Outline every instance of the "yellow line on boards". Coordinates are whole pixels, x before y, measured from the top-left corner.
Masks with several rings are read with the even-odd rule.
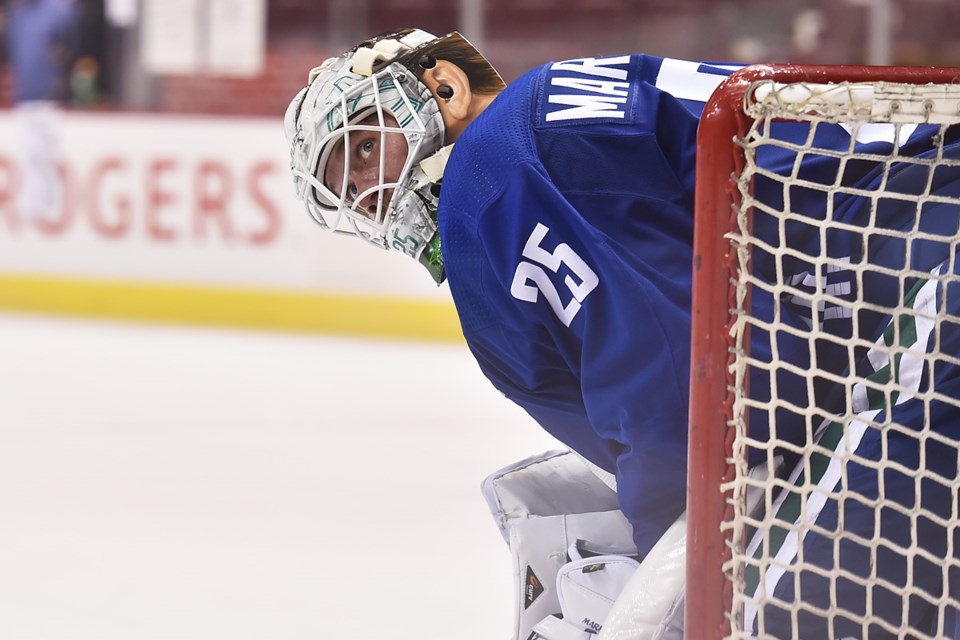
[[[360,337],[422,340],[438,342],[463,342],[459,322],[452,302],[398,299],[372,296],[352,296],[344,294],[321,294],[136,282],[125,282],[0,274],[0,309],[103,318],[214,326],[338,334]]]

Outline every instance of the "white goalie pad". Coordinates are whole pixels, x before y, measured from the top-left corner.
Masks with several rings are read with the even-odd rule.
[[[496,471],[482,482],[482,492],[505,541],[509,542],[509,528],[517,522],[532,518],[619,510],[619,505],[615,491],[593,473],[579,456],[570,451],[552,450],[522,460]]]
[[[606,620],[597,640],[681,640],[683,636],[686,569],[686,513],[683,513],[663,535],[643,561],[617,599]],[[758,517],[763,508],[763,484],[769,477],[768,468],[761,465],[750,470],[750,477],[758,484],[748,489],[745,498],[747,511]],[[783,463],[782,457],[776,456],[770,468],[775,472]]]
[[[618,597],[614,607],[610,611],[597,640],[648,640],[662,634],[661,625],[669,615],[682,595],[685,582],[686,556],[686,514],[683,513],[653,547]]]
[[[548,617],[533,626],[533,633],[528,640],[592,640],[602,629],[612,607],[640,564],[636,557],[616,554],[593,555],[593,551],[585,549],[580,540],[569,548],[568,556],[572,559],[559,570],[556,586],[560,601],[561,615]]]
[[[591,555],[630,555],[636,553],[632,538],[633,529],[619,509],[616,493],[594,474],[578,456],[567,451],[550,451],[521,461],[498,471],[486,478],[482,485],[483,494],[512,555],[514,588],[517,597],[514,623],[516,640],[528,640],[535,624],[562,612],[557,577],[571,559],[567,554],[572,545]]]

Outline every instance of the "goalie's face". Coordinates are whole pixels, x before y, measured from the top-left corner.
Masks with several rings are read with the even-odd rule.
[[[349,57],[330,62],[288,108],[287,136],[291,144],[291,163],[297,187],[310,215],[325,229],[350,232],[381,248],[388,248],[388,230],[396,221],[396,195],[400,189],[412,186],[409,182],[418,162],[439,149],[443,136],[442,122],[437,106],[428,89],[407,68],[393,64],[367,77],[354,73],[343,66],[349,63]]]
[[[351,209],[360,213],[373,221],[380,223],[407,162],[410,147],[395,118],[386,112],[382,117],[375,113],[353,124],[331,151],[321,174],[317,176],[334,195]]]

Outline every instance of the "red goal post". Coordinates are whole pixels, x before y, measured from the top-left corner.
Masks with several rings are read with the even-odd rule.
[[[734,390],[746,377],[735,373],[734,360],[749,341],[730,334],[735,322],[732,309],[749,309],[749,293],[736,286],[742,258],[728,235],[737,233],[744,187],[738,180],[746,161],[741,140],[754,121],[745,111],[745,101],[760,81],[825,85],[840,83],[891,83],[909,85],[956,85],[960,80],[960,68],[758,65],[735,72],[713,95],[702,114],[698,142],[692,314],[692,337],[689,442],[687,572],[685,615],[685,637],[689,639],[717,640],[731,635],[733,581],[737,573],[730,568],[735,529],[729,524],[734,517],[735,494],[731,484],[739,469],[734,459]],[[918,122],[930,121],[930,106],[921,99],[907,110],[917,111]],[[960,103],[954,103],[952,117],[956,120]]]

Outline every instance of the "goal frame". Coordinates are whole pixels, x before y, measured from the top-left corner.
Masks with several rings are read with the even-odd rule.
[[[960,82],[960,67],[880,67],[837,65],[754,65],[737,71],[721,84],[704,108],[699,127],[696,169],[692,310],[687,510],[687,556],[684,634],[690,640],[717,640],[730,633],[729,604],[733,590],[723,574],[723,565],[730,557],[731,533],[722,531],[720,524],[730,518],[732,493],[721,488],[732,479],[733,432],[726,424],[732,414],[733,396],[729,391],[734,382],[729,370],[733,357],[729,335],[732,315],[728,311],[736,306],[731,279],[736,277],[736,254],[725,234],[735,229],[735,210],[741,200],[734,175],[744,167],[744,152],[733,140],[748,129],[752,120],[743,111],[744,98],[753,83],[760,81],[828,83],[833,82],[891,82],[913,84]]]

